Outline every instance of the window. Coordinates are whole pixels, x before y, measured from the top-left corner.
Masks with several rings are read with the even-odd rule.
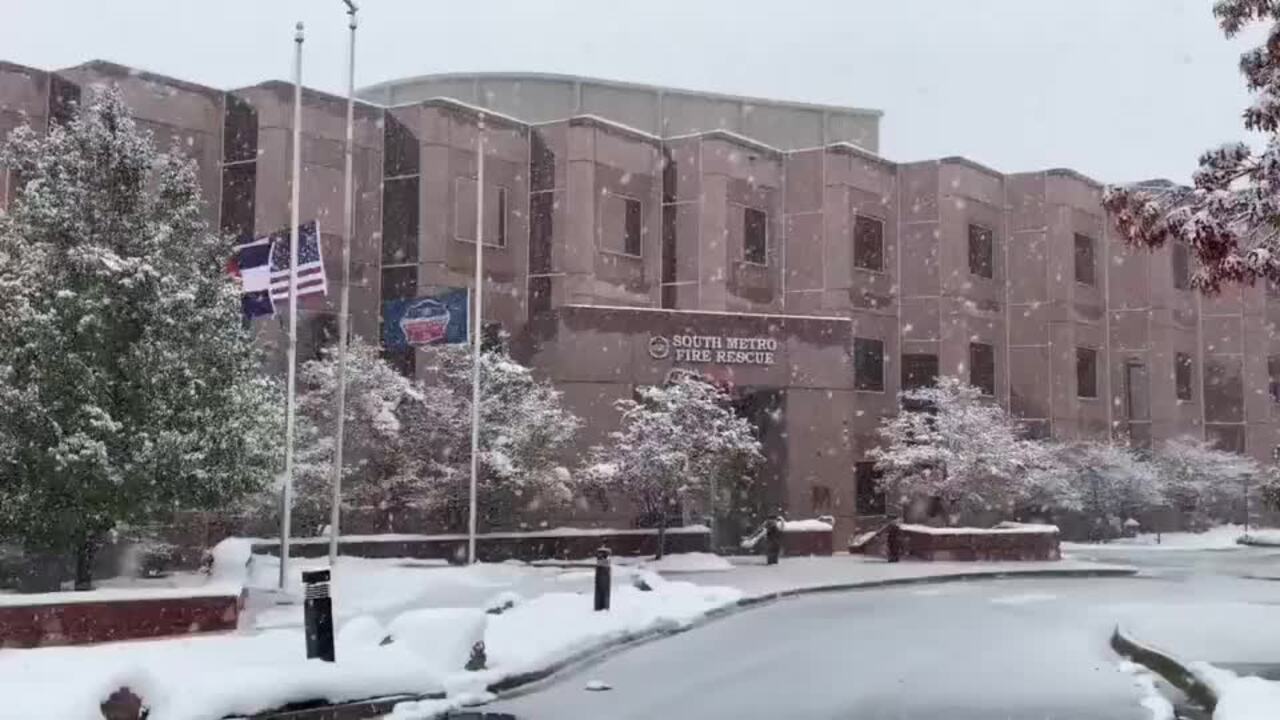
[[[995,396],[995,363],[994,348],[991,344],[977,343],[970,343],[970,384],[979,389],[985,396]]]
[[[380,292],[382,302],[416,297],[418,292],[418,268],[415,266],[385,267],[381,273],[381,283]],[[416,365],[416,353],[412,347],[387,349],[383,348],[382,355],[392,367],[405,376],[414,377]],[[384,336],[380,330],[379,337]]]
[[[401,178],[385,179],[383,185],[382,246],[382,263],[387,264],[416,263],[418,256],[419,211],[419,179],[416,175]]]
[[[971,274],[987,278],[993,278],[993,238],[991,230],[971,223],[968,227],[969,243],[969,268]]]
[[[1190,401],[1193,397],[1193,362],[1190,354],[1178,352],[1175,356],[1175,374],[1176,396],[1178,400]],[[1269,360],[1269,367],[1272,365]],[[1273,383],[1275,377],[1273,374]]]
[[[1080,234],[1075,234],[1075,280],[1079,283],[1091,286],[1095,286],[1095,251],[1093,238]]]
[[[255,230],[256,162],[252,161],[225,165],[222,172],[221,214],[220,227],[222,232],[241,240],[252,238]]]
[[[1081,398],[1097,398],[1097,351],[1091,348],[1077,347],[1077,396]]]
[[[1274,403],[1280,404],[1280,356],[1268,356],[1269,391]]]
[[[419,147],[416,136],[408,126],[401,122],[390,112],[386,112],[384,118],[384,177],[397,177],[420,174]]]
[[[938,357],[934,354],[903,354],[902,359],[902,390],[908,390],[931,386],[935,383],[938,373]]]
[[[642,202],[637,199],[611,193],[604,193],[601,210],[599,247],[603,250],[638,257],[642,256]]]
[[[81,99],[81,90],[80,86],[55,74],[50,74],[49,107],[49,125],[63,125],[69,123],[74,117],[76,109]]]
[[[814,513],[820,513],[829,512],[832,507],[832,497],[831,490],[828,486],[820,484],[815,484],[811,486],[811,506]]]
[[[883,372],[884,356],[884,348],[883,341],[877,339],[855,338],[854,342],[855,380],[855,389],[860,390],[882,392],[884,388]]]
[[[854,221],[854,267],[874,271],[883,271],[883,236],[884,226],[881,220],[860,215],[856,215]]]
[[[876,470],[874,462],[857,462],[855,466],[855,489],[856,511],[858,515],[881,515],[885,513],[886,507],[885,493],[877,486],[882,473]]]
[[[1189,249],[1184,243],[1173,243],[1171,255],[1173,282],[1175,289],[1182,290],[1189,290],[1191,285]]]
[[[223,159],[226,163],[256,160],[258,144],[258,120],[256,110],[250,103],[233,94],[225,94],[224,128],[224,142]]]
[[[496,194],[496,210],[497,214],[496,223],[496,227],[493,240],[496,245],[500,247],[505,247],[507,243],[507,229],[508,197],[507,188],[499,187]]]
[[[749,207],[744,209],[744,235],[743,258],[746,262],[762,265],[767,264],[767,214],[761,210]]]

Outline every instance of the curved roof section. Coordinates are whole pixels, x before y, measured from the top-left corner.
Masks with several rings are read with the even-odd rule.
[[[447,97],[509,115],[529,123],[551,122],[582,115],[593,115],[665,138],[718,130],[728,131],[786,151],[844,141],[874,152],[878,150],[881,110],[776,100],[561,74],[518,72],[480,72],[431,74],[392,80],[364,87],[357,92],[364,100],[390,106],[410,104],[438,97]]]

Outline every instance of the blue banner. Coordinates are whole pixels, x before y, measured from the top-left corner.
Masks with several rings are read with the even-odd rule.
[[[413,346],[466,343],[468,339],[468,292],[464,287],[431,296],[383,302],[383,345],[387,348],[400,349]]]

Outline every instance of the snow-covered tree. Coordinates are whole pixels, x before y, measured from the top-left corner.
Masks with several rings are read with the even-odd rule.
[[[1092,536],[1096,539],[1103,539],[1117,533],[1124,520],[1159,506],[1163,503],[1162,482],[1155,466],[1127,446],[1116,442],[1096,441],[1080,441],[1053,446],[1055,467],[1045,472],[1043,482],[1061,483],[1071,488],[1070,493],[1061,493],[1059,509],[1080,512],[1090,520]]]
[[[1160,488],[1166,504],[1182,513],[1187,520],[1198,527],[1216,519],[1222,519],[1238,504],[1243,502],[1249,482],[1262,475],[1259,465],[1252,459],[1239,454],[1221,450],[1202,440],[1189,437],[1183,437],[1164,442],[1151,457],[1161,479]]]
[[[89,586],[95,551],[109,531],[158,519],[174,509],[214,509],[256,490],[270,479],[278,464],[282,405],[277,385],[259,374],[259,351],[241,327],[238,287],[222,271],[230,246],[204,224],[194,167],[176,151],[158,153],[148,133],[136,125],[117,90],[94,90],[70,124],[53,126],[45,136],[25,126],[9,135],[0,157],[14,181],[8,213],[0,213],[0,407],[0,535],[22,542],[30,551],[76,557],[76,587]]]
[[[727,392],[701,378],[680,374],[664,385],[637,388],[636,397],[616,401],[621,417],[620,429],[610,433],[609,443],[593,447],[581,475],[582,481],[608,494],[619,494],[634,504],[646,522],[656,523],[659,531],[658,556],[664,555],[667,520],[678,514],[683,503],[714,504],[718,499],[708,497],[713,479],[724,489],[746,476],[763,459],[750,422],[734,413]]]
[[[480,452],[477,487],[479,523],[490,528],[510,524],[521,511],[536,510],[550,503],[562,503],[571,500],[570,474],[560,461],[582,422],[562,405],[562,395],[548,382],[535,378],[531,370],[511,359],[505,351],[485,351],[481,356]],[[465,529],[468,507],[472,389],[472,362],[469,348],[444,346],[426,351],[426,379],[422,386],[421,417],[406,420],[407,443],[419,456],[416,463],[435,480],[424,488],[428,505],[442,510],[450,528]]]
[[[422,455],[406,444],[405,422],[422,423],[429,409],[421,407],[425,399],[419,388],[380,357],[380,350],[355,336],[347,347],[343,505],[350,507],[377,507],[387,523],[422,495],[419,486],[432,475],[418,463]],[[296,462],[294,518],[298,525],[319,528],[328,522],[331,502],[332,472],[336,433],[337,345],[323,349],[320,358],[304,363],[299,372],[298,425],[299,438]],[[416,442],[424,439],[420,431],[411,435]],[[431,428],[441,423],[424,423]]]
[[[903,412],[883,420],[879,432],[883,445],[870,453],[882,475],[879,484],[895,507],[939,499],[951,516],[994,510],[1008,512],[1028,503],[1051,503],[1054,485],[1046,481],[1053,477],[1044,472],[1055,461],[1046,444],[1024,438],[1021,426],[996,403],[983,398],[981,391],[951,376],[942,376],[935,385],[902,392]]]
[[[1266,42],[1241,55],[1240,67],[1254,101],[1243,113],[1245,130],[1267,134],[1266,148],[1258,154],[1242,141],[1207,151],[1200,157],[1192,188],[1161,185],[1107,188],[1103,203],[1113,215],[1123,236],[1132,244],[1157,247],[1169,242],[1184,242],[1199,260],[1191,285],[1208,293],[1217,292],[1224,283],[1252,283],[1264,279],[1280,283],[1280,139],[1280,4],[1266,0],[1217,0],[1213,10],[1226,37],[1233,37],[1246,27],[1257,23],[1270,25]]]

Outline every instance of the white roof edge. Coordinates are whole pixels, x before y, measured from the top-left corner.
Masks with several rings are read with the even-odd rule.
[[[395,106],[387,106],[388,110],[397,108],[410,107],[432,102],[454,106],[476,114],[496,118],[519,126],[526,127],[531,126],[528,122],[503,113],[479,106],[447,96],[434,96],[422,100]]]
[[[693,132],[666,138],[667,141],[713,136],[722,136],[732,141],[766,150],[778,154],[786,154],[793,151],[786,151],[745,135],[727,129],[712,129],[701,131]]]
[[[852,318],[836,316],[804,315],[741,312],[696,310],[631,306],[625,306],[582,304],[573,303],[560,306],[567,308],[576,308],[606,310],[619,310],[661,313],[690,314],[743,317],[749,317],[767,320],[774,319],[789,319],[852,322]]]
[[[390,79],[357,88],[357,94],[379,91],[411,83],[429,80],[480,79],[519,79],[585,83],[609,87],[624,88],[657,92],[697,96],[760,105],[770,105],[868,116],[878,118],[883,117],[884,111],[879,109],[785,100],[651,84],[560,73],[483,71],[471,72],[429,73]]]

